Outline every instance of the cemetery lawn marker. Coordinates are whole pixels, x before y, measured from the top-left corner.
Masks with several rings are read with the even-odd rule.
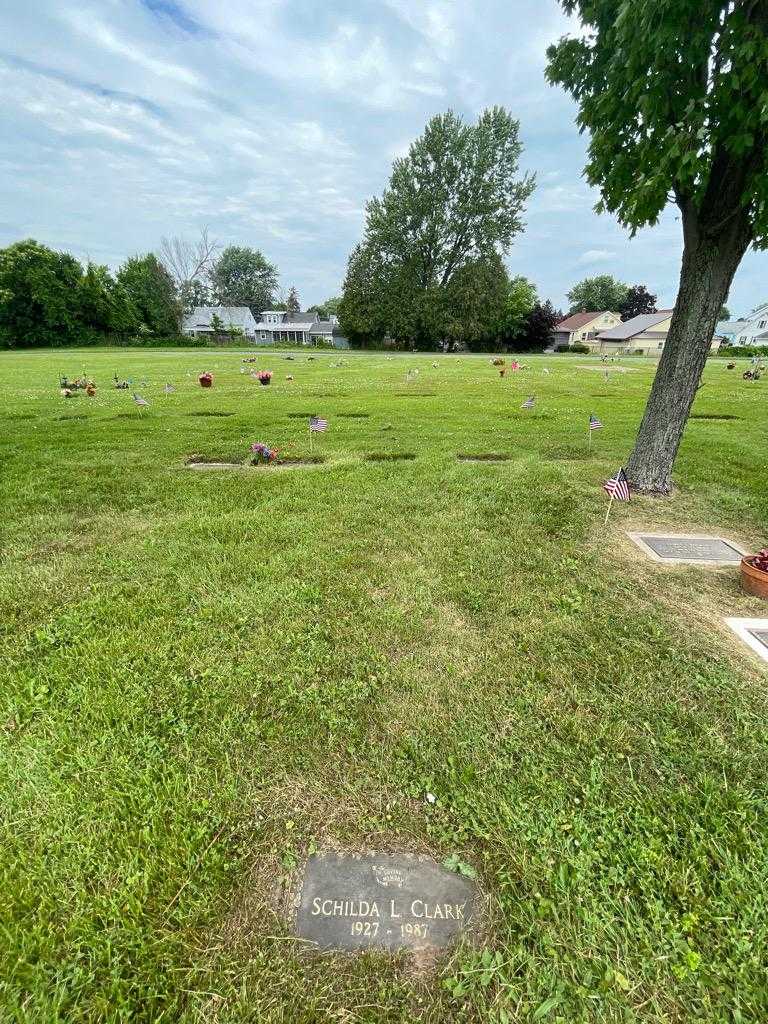
[[[310,855],[307,863],[300,893],[296,902],[296,932],[300,937],[314,941],[319,950],[359,951],[368,949],[394,952],[405,949],[417,952],[431,951],[448,947],[473,919],[476,885],[470,880],[443,868],[430,859],[406,855],[348,855],[327,853]]]
[[[768,618],[726,618],[725,622],[740,638],[746,645],[764,661],[768,663]]]
[[[734,543],[721,537],[701,535],[671,535],[629,532],[627,536],[652,559],[659,562],[684,564],[684,563],[714,566],[737,565],[746,553]]]

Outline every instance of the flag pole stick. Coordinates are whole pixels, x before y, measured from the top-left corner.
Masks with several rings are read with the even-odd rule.
[[[309,432],[310,450],[312,453],[313,449],[313,434],[311,424],[309,426]]]
[[[610,513],[614,499],[614,495],[610,495],[609,505],[608,506],[604,522],[604,525],[607,526]]]

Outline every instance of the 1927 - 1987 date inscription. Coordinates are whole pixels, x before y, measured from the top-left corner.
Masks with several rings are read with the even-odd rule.
[[[296,929],[300,936],[314,941],[319,949],[358,950],[368,948],[394,949],[409,948],[414,950],[446,947],[467,926],[473,915],[474,883],[439,867],[434,861],[389,855],[360,856],[321,854],[309,858],[297,910]]]

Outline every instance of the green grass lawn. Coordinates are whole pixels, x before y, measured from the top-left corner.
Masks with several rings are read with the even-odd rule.
[[[484,357],[357,355],[264,355],[255,366],[276,371],[268,389],[242,374],[235,351],[5,353],[2,357],[2,686],[0,690],[0,1020],[4,1022],[175,1022],[320,1024],[370,1022],[765,1022],[768,1016],[767,674],[722,626],[722,615],[768,615],[768,606],[741,594],[737,571],[653,564],[624,537],[626,529],[713,530],[754,549],[768,540],[768,382],[750,386],[718,360],[709,365],[677,463],[675,497],[616,506],[606,529],[601,484],[627,458],[654,368],[632,361],[608,383],[592,358],[538,357],[503,380]],[[475,868],[486,900],[482,929],[429,973],[416,973],[407,958],[310,956],[285,923],[283,894],[308,851],[325,848],[454,855]],[[328,461],[308,468],[190,471],[188,457],[241,461],[256,440],[298,457],[310,454],[306,417],[314,412],[331,421],[313,448]],[[94,376],[98,397],[60,398],[58,374]],[[141,418],[127,393],[111,389],[112,374],[131,377],[152,406]],[[506,462],[461,462],[457,454],[507,453]],[[606,424],[587,448],[587,420],[592,411]],[[369,461],[363,455],[412,452],[413,459]],[[211,391],[196,384],[204,368],[215,373]],[[538,396],[533,412],[519,410],[529,393]]]

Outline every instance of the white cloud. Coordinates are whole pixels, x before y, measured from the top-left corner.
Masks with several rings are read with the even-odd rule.
[[[604,249],[590,249],[581,254],[577,261],[577,265],[583,266],[590,265],[615,259],[617,253]]]
[[[0,198],[0,246],[24,234],[116,266],[131,253],[156,248],[162,234],[193,234],[205,223],[219,240],[261,247],[308,303],[338,292],[349,251],[361,235],[365,202],[385,186],[393,159],[405,153],[430,116],[451,107],[471,119],[486,105],[503,102],[520,120],[524,145],[523,168],[537,171],[539,185],[526,213],[527,228],[510,253],[509,264],[537,282],[540,294],[559,305],[584,268],[613,261],[621,279],[646,283],[665,306],[673,302],[679,269],[680,229],[671,214],[632,241],[612,217],[593,213],[598,194],[582,178],[587,140],[575,130],[573,101],[544,82],[545,46],[573,27],[556,3],[533,0],[323,0],[175,0],[158,15],[145,0],[36,0],[0,5],[0,82],[4,185]],[[767,255],[750,253],[737,278],[729,304],[736,310],[751,308],[762,298]]]

